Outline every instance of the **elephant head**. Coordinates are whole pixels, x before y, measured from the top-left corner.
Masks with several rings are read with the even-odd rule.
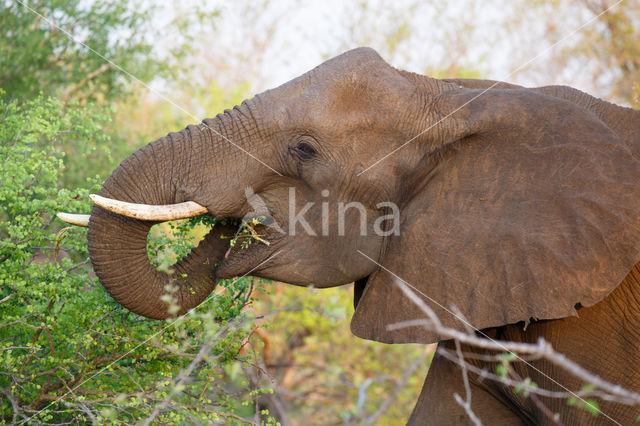
[[[125,203],[126,216],[94,205],[89,223],[89,249],[96,273],[110,294],[126,308],[150,318],[170,317],[162,298],[167,284],[176,284],[180,314],[198,305],[214,288],[219,279],[249,274],[299,285],[326,287],[356,282],[352,330],[357,336],[387,342],[431,342],[439,339],[418,326],[389,331],[388,324],[425,316],[393,283],[399,279],[411,285],[440,316],[445,326],[465,327],[449,310],[455,304],[470,324],[479,329],[535,319],[559,318],[575,314],[576,305],[592,306],[611,292],[640,258],[640,120],[638,112],[608,104],[568,88],[527,89],[503,84],[482,91],[466,81],[438,80],[394,69],[369,48],[359,48],[338,56],[286,84],[260,94],[219,115],[150,143],[122,162],[105,183],[99,196],[121,202],[149,205],[173,205],[187,202],[220,219],[238,219],[253,215],[266,216],[268,221],[256,228],[266,242],[241,249],[220,236],[236,232],[231,226],[217,226],[170,276],[151,267],[146,252],[147,231],[161,216],[139,216]]]

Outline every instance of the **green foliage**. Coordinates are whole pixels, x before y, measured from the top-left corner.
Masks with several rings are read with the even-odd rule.
[[[327,289],[309,289],[274,283],[269,288],[271,294],[263,295],[264,289],[259,289],[254,309],[258,313],[273,313],[264,317],[268,322],[260,332],[266,349],[261,350],[262,359],[270,374],[276,377],[281,394],[290,396],[285,399],[292,420],[306,424],[331,424],[342,421],[346,424],[369,424],[368,420],[389,398],[392,402],[381,412],[376,424],[404,424],[415,403],[422,387],[434,346],[416,345],[385,345],[357,338],[351,334],[349,324],[354,311],[352,286],[344,286]],[[413,365],[415,369],[403,382],[402,375]]]
[[[127,311],[110,298],[96,281],[89,266],[85,229],[64,227],[55,217],[57,211],[84,212],[89,210],[87,192],[96,189],[97,178],[89,180],[82,189],[67,190],[59,186],[64,160],[60,147],[73,142],[82,151],[81,140],[98,137],[103,145],[109,141],[102,129],[105,117],[86,107],[69,106],[63,110],[59,101],[40,98],[20,104],[0,99],[0,157],[4,161],[0,173],[0,324],[0,415],[3,422],[57,423],[70,422],[128,423],[150,416],[158,423],[209,422],[224,420],[233,423],[252,410],[238,406],[240,402],[253,400],[240,372],[247,361],[247,354],[240,353],[252,327],[252,319],[241,312],[253,300],[248,289],[256,283],[246,278],[224,283],[220,292],[207,301],[204,308],[166,324],[138,317]]]
[[[61,95],[68,99],[72,97],[94,99],[119,96],[126,81],[118,77],[120,71],[85,47],[73,41],[61,30],[53,27],[19,2],[3,1],[1,5],[0,22],[4,35],[0,40],[0,50],[4,53],[0,57],[0,84],[10,96],[35,97],[42,91],[47,95]],[[139,30],[149,18],[150,10],[143,8],[131,9],[127,0],[112,2],[83,2],[79,0],[63,1],[48,0],[35,3],[27,2],[28,6],[83,43],[145,81],[167,68],[164,64],[156,62],[150,54],[153,47]],[[116,40],[113,34],[129,34]]]
[[[190,31],[217,16],[218,10],[209,6],[197,6],[184,13],[177,13],[182,7],[177,0],[166,4],[138,4],[125,0],[102,2],[74,0],[43,0],[36,2],[0,0],[0,25],[3,35],[0,40],[0,84],[9,98],[21,102],[41,95],[56,97],[61,100],[61,109],[74,102],[108,105],[115,110],[103,110],[102,114],[112,118],[130,100],[131,94],[144,88],[139,84],[165,78],[173,81],[187,78],[183,74],[188,65],[182,60],[189,51],[193,38]],[[65,171],[60,180],[69,188],[83,185],[86,176],[106,175],[118,164],[112,160],[125,158],[143,143],[159,135],[158,130],[141,138],[141,124],[136,123],[136,132],[115,131],[116,125],[105,126],[101,133],[108,133],[111,138],[108,146],[103,135],[87,132],[85,141],[74,140],[80,144],[65,143],[69,140],[63,137],[60,149],[66,153]],[[157,20],[169,10],[176,15],[160,26]],[[171,43],[157,44],[158,38],[170,39]],[[78,150],[79,145],[86,145],[92,149]],[[170,126],[165,120],[162,132]],[[136,121],[129,113],[129,123]],[[115,123],[120,130],[122,123]],[[181,126],[186,121],[181,117]]]
[[[175,77],[180,71],[178,60],[186,53],[190,38],[184,35],[184,30],[207,16],[217,14],[216,10],[205,12],[199,9],[183,14],[171,22],[174,35],[171,46],[164,45],[162,50],[157,49],[155,38],[166,29],[154,24],[158,7],[150,4],[134,4],[127,0],[118,0],[107,2],[84,2],[80,0],[44,0],[36,2],[21,2],[2,0],[0,4],[0,24],[4,37],[0,38],[0,84],[11,97],[32,98],[42,93],[49,96],[58,96],[65,102],[76,99],[104,102],[120,98],[129,92],[130,74],[144,82],[160,77]],[[106,62],[101,56],[112,62]]]
[[[208,215],[202,215],[190,219],[171,221],[158,224],[152,227],[147,239],[147,252],[152,263],[155,266],[160,270],[167,273],[171,272],[170,266],[188,254],[215,224],[217,220],[213,217]]]

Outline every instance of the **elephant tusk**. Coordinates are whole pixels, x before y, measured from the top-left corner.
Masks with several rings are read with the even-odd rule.
[[[56,214],[56,216],[63,221],[70,224],[84,227],[88,227],[90,215],[86,214],[73,214],[61,212]]]
[[[207,208],[193,201],[189,201],[176,204],[162,205],[153,205],[132,203],[115,200],[100,196],[96,194],[91,194],[90,197],[95,204],[105,209],[117,214],[142,220],[155,221],[166,221],[184,219],[204,214],[208,212]]]

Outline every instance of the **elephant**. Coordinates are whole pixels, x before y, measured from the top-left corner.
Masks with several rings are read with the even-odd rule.
[[[211,118],[151,142],[124,160],[105,182],[88,217],[74,219],[88,224],[88,245],[95,272],[110,295],[126,308],[147,318],[164,319],[172,316],[162,297],[169,282],[177,287],[178,316],[197,306],[211,293],[220,279],[249,275],[297,285],[323,288],[355,283],[351,331],[359,337],[385,343],[434,343],[456,351],[456,342],[412,320],[425,318],[425,312],[397,284],[398,279],[410,285],[446,327],[461,331],[472,330],[486,338],[535,344],[540,337],[589,371],[633,391],[640,391],[640,186],[640,111],[612,104],[566,86],[527,88],[502,82],[467,79],[437,79],[393,68],[374,49],[363,47],[343,53],[283,85],[257,95]],[[436,354],[409,424],[463,424],[472,421],[453,395],[472,391],[471,409],[485,424],[552,424],[556,420],[549,413],[558,413],[563,424],[587,424],[603,421],[624,424],[635,421],[640,408],[600,399],[598,418],[564,400],[541,395],[529,398],[505,385],[470,372],[466,384],[458,363]],[[192,253],[175,265],[172,277],[150,265],[146,252],[147,233],[155,222],[206,213],[227,221],[227,225],[215,226]],[[584,383],[542,358],[512,363],[513,372],[551,390],[579,390]],[[220,237],[233,234],[242,218],[262,239],[244,249]],[[496,363],[479,357],[468,362],[492,372]],[[464,344],[457,348],[469,353],[482,351]]]

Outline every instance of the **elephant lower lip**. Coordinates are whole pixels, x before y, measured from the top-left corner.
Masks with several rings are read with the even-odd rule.
[[[248,275],[262,265],[269,257],[272,253],[272,249],[265,245],[255,242],[248,247],[242,248],[239,241],[232,247],[228,247],[215,271],[215,275],[219,278],[226,279]]]
[[[229,279],[247,275],[255,270],[260,268],[273,252],[275,248],[272,244],[277,239],[275,234],[268,235],[267,228],[259,224],[247,224],[241,219],[233,217],[225,217],[216,222],[225,227],[222,238],[217,244],[216,266],[213,273],[218,279]]]

